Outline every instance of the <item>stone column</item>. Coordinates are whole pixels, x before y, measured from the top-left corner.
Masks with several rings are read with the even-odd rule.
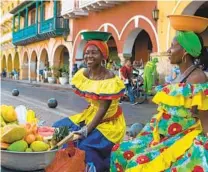
[[[118,53],[118,57],[120,58],[121,64],[122,66],[125,62],[125,59],[124,54],[120,53]]]
[[[159,75],[159,84],[164,84],[165,82],[165,76],[169,75],[171,72],[171,68],[172,70],[173,66],[174,65],[170,64],[169,57],[166,52],[163,52],[159,53],[151,53],[150,55],[151,59],[156,58],[158,58],[157,69],[157,71]]]

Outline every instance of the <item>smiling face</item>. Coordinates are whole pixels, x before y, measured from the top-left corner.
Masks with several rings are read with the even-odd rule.
[[[171,46],[168,50],[168,53],[170,53],[170,63],[173,64],[181,64],[183,61],[182,57],[184,56],[185,52],[185,51],[180,45],[177,41],[175,37],[172,42]]]
[[[103,57],[99,49],[94,45],[89,45],[84,53],[84,55],[85,63],[86,63],[88,68],[94,68],[101,65],[101,63],[103,59]]]

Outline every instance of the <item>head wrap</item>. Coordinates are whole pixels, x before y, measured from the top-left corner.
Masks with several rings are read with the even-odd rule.
[[[84,53],[86,51],[87,47],[91,45],[95,45],[101,52],[105,60],[107,60],[109,55],[109,51],[107,43],[102,41],[96,40],[92,40],[88,41],[84,48]]]
[[[190,31],[177,31],[176,38],[176,39],[178,42],[186,51],[188,53],[192,56],[194,57],[198,57],[201,53],[202,47],[200,40],[196,34],[194,32]]]

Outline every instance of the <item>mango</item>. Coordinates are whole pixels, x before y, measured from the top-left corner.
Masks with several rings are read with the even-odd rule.
[[[49,147],[49,145],[42,141],[33,141],[35,142],[31,143],[30,148],[35,152],[47,151]]]
[[[1,149],[7,149],[9,146],[9,144],[1,142]]]
[[[0,108],[0,112],[1,116],[3,113],[4,115],[7,110],[7,107],[9,106],[6,105],[1,105]]]
[[[1,136],[1,141],[7,143],[12,143],[16,141],[20,140],[24,138],[26,134],[26,129],[24,127],[13,124],[11,125],[6,125],[3,129],[3,134]]]
[[[5,108],[7,109],[3,111],[5,112],[2,113],[2,116],[5,122],[13,122],[17,120],[17,115],[13,106],[9,106]]]
[[[17,141],[11,144],[7,149],[9,151],[21,152],[25,152],[25,151],[28,147],[27,141],[26,143],[24,140],[20,140],[18,141]]]
[[[24,151],[27,152],[33,152],[31,148],[28,148]]]

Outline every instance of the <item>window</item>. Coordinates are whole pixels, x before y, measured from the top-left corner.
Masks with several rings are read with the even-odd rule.
[[[31,11],[31,25],[35,24],[36,12],[35,8],[34,10]]]

